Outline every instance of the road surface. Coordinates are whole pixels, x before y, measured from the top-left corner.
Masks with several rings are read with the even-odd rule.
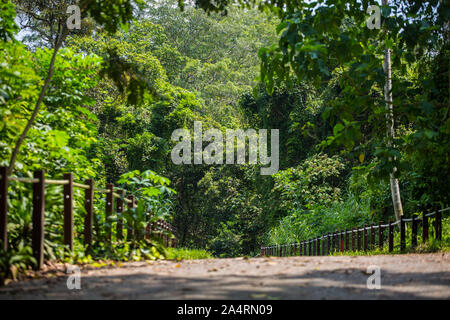
[[[81,289],[69,290],[67,286],[68,275],[62,272],[57,273],[50,277],[51,273],[47,274],[45,278],[24,280],[12,283],[0,289],[0,299],[270,299],[450,299],[450,253],[426,254],[362,256],[295,257],[273,258],[241,258],[177,261],[131,262],[118,267],[100,268],[86,267],[81,269],[80,276]],[[376,266],[380,268],[380,289],[367,289],[367,281],[371,274],[367,272],[368,266]],[[75,284],[73,276],[70,283]]]

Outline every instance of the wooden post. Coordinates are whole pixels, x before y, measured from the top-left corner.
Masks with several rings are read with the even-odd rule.
[[[317,238],[317,248],[316,255],[318,256],[322,255],[321,254],[320,247],[321,249],[320,242],[320,238]]]
[[[297,256],[297,243],[294,243],[294,256]]]
[[[435,237],[438,241],[442,240],[442,213],[440,212],[438,207],[436,207],[435,224]]]
[[[64,208],[64,244],[68,247],[70,251],[73,251],[73,177],[72,173],[67,173],[63,175],[63,179],[69,181],[69,183],[63,186]]]
[[[105,215],[106,222],[107,226],[106,234],[106,238],[111,242],[112,224],[109,218],[112,215],[113,211],[113,184],[109,183],[106,185],[106,189],[110,191],[106,194]]]
[[[309,240],[308,243],[309,250],[308,255],[311,256],[312,254],[312,240]]]
[[[400,248],[401,252],[404,252],[406,249],[406,243],[405,226],[405,222],[403,216],[401,216],[400,219],[400,238],[401,236],[400,244]]]
[[[38,270],[42,268],[44,260],[44,223],[45,201],[45,176],[43,170],[39,170],[34,172],[34,178],[40,181],[33,183],[33,202],[32,225],[32,247],[33,255],[37,263],[36,267]]]
[[[368,237],[367,224],[364,225],[363,234],[363,238],[364,236],[363,243],[363,250],[366,251],[368,250]]]
[[[384,242],[383,235],[383,229],[381,221],[379,224],[378,237],[380,251],[381,250],[383,249],[383,240]]]
[[[84,224],[84,244],[88,246],[88,250],[90,250],[92,246],[93,230],[93,221],[94,217],[93,213],[94,189],[94,182],[91,178],[85,181],[85,184],[89,185],[89,189],[85,189],[85,202],[84,207],[85,205],[86,214]]]
[[[426,216],[425,209],[423,212],[423,219],[422,228],[423,226],[422,234],[423,242],[425,243],[428,239],[428,217]]]
[[[123,209],[123,202],[122,198],[118,198],[116,198],[116,210],[118,217],[118,221],[116,227],[116,236],[117,240],[122,240],[123,238],[123,219],[122,215]],[[124,191],[122,190],[118,190],[117,193],[122,197],[123,197],[124,193]]]
[[[345,235],[341,229],[339,232],[340,233],[339,238],[339,240],[340,252],[344,252],[345,247],[344,238]]]
[[[374,250],[376,245],[375,242],[375,228],[374,223],[372,223],[371,228],[371,241],[370,250]]]
[[[411,244],[412,248],[415,248],[417,245],[417,217],[414,213],[412,216],[412,228],[411,232],[412,232]]]
[[[388,233],[388,244],[389,252],[392,252],[393,250],[393,229],[392,220],[389,220]]]
[[[3,251],[7,251],[8,238],[7,237],[8,212],[8,167],[0,167],[0,176],[1,174],[0,183],[0,241],[2,245]]]

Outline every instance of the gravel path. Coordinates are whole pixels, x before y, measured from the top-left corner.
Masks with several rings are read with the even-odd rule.
[[[434,254],[385,255],[373,256],[341,256],[313,257],[212,259],[208,260],[140,262],[126,263],[120,267],[89,269],[81,269],[81,290],[67,290],[67,275],[16,282],[0,289],[0,299],[431,299],[450,299],[450,253]],[[381,290],[367,290],[367,268],[373,264],[381,268]]]

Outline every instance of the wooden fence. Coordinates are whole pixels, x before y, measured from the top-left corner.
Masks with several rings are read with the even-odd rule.
[[[86,180],[84,184],[74,182],[72,173],[64,174],[63,180],[46,179],[43,170],[36,171],[33,178],[21,178],[8,176],[7,172],[7,167],[0,167],[0,241],[3,245],[3,249],[6,251],[8,247],[7,227],[8,221],[8,189],[9,181],[15,181],[23,183],[31,183],[33,186],[32,207],[32,247],[33,255],[37,262],[37,269],[42,268],[44,261],[44,240],[45,186],[50,184],[55,185],[63,185],[64,227],[64,244],[71,250],[73,250],[73,239],[74,235],[73,228],[74,224],[73,217],[73,187],[84,189],[85,194],[84,205],[86,212],[84,223],[84,243],[89,249],[92,245],[93,241],[94,205],[94,192],[102,193],[106,195],[105,210],[105,219],[114,214],[112,212],[121,213],[124,211],[124,201],[129,208],[135,208],[135,196],[131,195],[125,196],[125,190],[116,188],[110,183],[107,184],[105,189],[95,187],[92,179]],[[163,240],[164,245],[177,247],[176,229],[172,225],[164,221],[159,221],[153,224],[148,224],[144,233],[146,238],[152,232],[157,232]],[[116,238],[123,241],[123,219],[119,218],[116,225]],[[139,230],[133,230],[132,226],[127,226],[127,241],[131,235]],[[171,239],[162,231],[165,230],[174,233],[175,238]],[[107,237],[111,243],[111,224],[107,233]]]
[[[296,243],[261,247],[261,256],[297,256],[328,255],[335,252],[358,251],[366,251],[375,249],[378,246],[382,251],[385,240],[385,233],[387,229],[387,239],[388,251],[392,252],[394,248],[394,226],[399,225],[400,239],[400,251],[405,253],[406,247],[406,223],[411,222],[411,246],[416,248],[418,235],[419,223],[422,227],[422,241],[425,243],[429,238],[429,227],[430,223],[429,219],[434,216],[434,233],[437,240],[442,240],[442,213],[446,211],[450,210],[450,207],[440,210],[436,209],[433,213],[425,213],[420,217],[413,215],[412,218],[406,219],[402,217],[398,220],[394,222],[391,221],[387,224],[380,223],[349,230],[341,230],[318,237]]]

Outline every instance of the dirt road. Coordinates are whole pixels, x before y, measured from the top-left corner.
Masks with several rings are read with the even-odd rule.
[[[441,254],[421,254],[381,256],[358,256],[263,258],[239,258],[183,261],[179,262],[171,261],[141,262],[127,263],[119,268],[81,269],[81,290],[68,290],[67,285],[68,276],[64,275],[51,278],[27,280],[10,284],[0,289],[0,299],[393,299],[450,299],[450,253]],[[367,290],[367,268],[372,265],[379,266],[381,273],[381,290]]]

